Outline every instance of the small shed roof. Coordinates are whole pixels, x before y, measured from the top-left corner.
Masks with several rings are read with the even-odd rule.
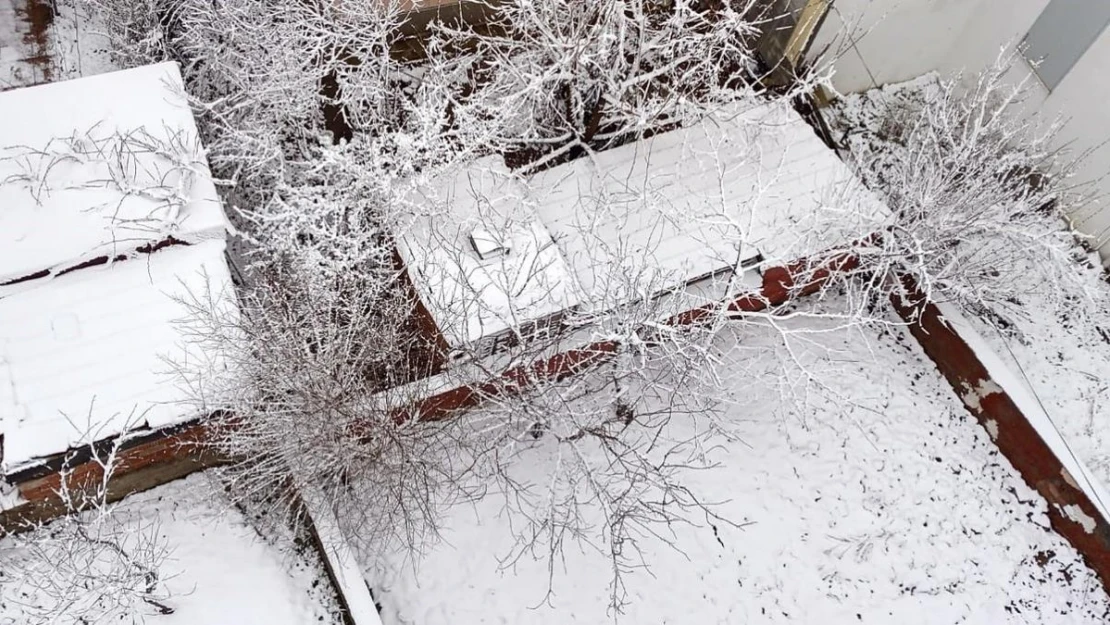
[[[1,467],[7,474],[71,447],[145,427],[158,428],[196,418],[198,409],[189,403],[180,375],[218,364],[217,355],[202,353],[188,341],[179,322],[191,313],[184,301],[211,296],[218,305],[235,306],[225,252],[227,221],[209,174],[176,64],[166,63],[0,93],[0,228],[0,433],[4,434]]]
[[[188,319],[191,310],[183,303],[212,293],[216,301],[228,304],[234,301],[223,241],[214,240],[188,246],[173,246],[147,256],[72,272],[0,300],[0,429],[3,433],[3,466],[5,473],[69,448],[144,427],[159,428],[193,419],[199,416],[183,384],[183,374],[208,372],[213,354],[203,354],[186,341],[179,323]]]
[[[0,285],[46,271],[56,272],[95,257],[121,255],[170,237],[185,241],[224,237],[227,222],[208,168],[176,63],[164,63],[0,93],[0,185]]]
[[[499,329],[574,305],[606,308],[688,284],[692,280],[743,266],[760,257],[766,265],[782,265],[871,234],[884,225],[890,213],[819,138],[795,110],[777,102],[723,112],[692,125],[572,161],[525,178],[507,171],[496,159],[481,159],[464,171],[442,180],[421,206],[435,217],[418,219],[403,237],[403,253],[422,298],[441,329],[466,325],[467,332],[445,332],[453,345],[490,335]],[[505,272],[505,259],[485,260],[467,247],[465,233],[480,223],[484,230],[510,229],[525,222],[539,238],[556,242],[541,264],[523,255]],[[507,273],[512,276],[491,300],[485,284]],[[485,323],[483,314],[507,321],[502,324]]]
[[[539,319],[578,304],[576,282],[558,246],[535,212],[527,207],[526,187],[506,168],[500,158],[483,158],[432,188],[419,191],[416,200],[423,212],[399,239],[399,249],[416,288],[443,336],[451,346],[460,346],[532,320]]]

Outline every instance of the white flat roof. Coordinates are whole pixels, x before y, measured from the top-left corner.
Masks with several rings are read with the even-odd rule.
[[[627,279],[613,285],[614,268],[623,268],[623,275],[634,275],[641,288],[652,292],[685,284],[692,279],[736,266],[761,254],[768,265],[789,263],[871,233],[880,227],[889,212],[794,110],[784,105],[766,105],[720,116],[538,173],[530,182],[538,216],[557,239],[583,290],[591,297],[607,301],[616,289],[628,289]],[[835,204],[840,208],[835,215],[822,209]]]
[[[227,223],[207,166],[176,63],[164,63],[0,93],[0,198],[0,285],[45,270],[60,270],[94,257],[124,255],[142,246],[171,237],[191,242],[209,238],[224,238]]]
[[[187,246],[173,246],[126,261],[82,269],[53,279],[44,280],[12,296],[0,298],[0,430],[3,434],[3,469],[7,473],[33,462],[35,458],[56,454],[78,444],[98,440],[144,426],[158,428],[200,417],[168,361],[187,368],[207,362],[214,355],[196,353],[196,346],[187,346],[179,321],[189,317],[189,308],[174,298],[202,298],[209,291],[226,305],[234,305],[230,274],[224,256],[225,242],[215,240]]]
[[[209,172],[176,64],[166,63],[0,93],[0,235],[0,432],[4,435],[2,468],[6,473],[74,446],[144,427],[158,428],[199,417],[167,360],[187,370],[216,356],[186,351],[185,335],[176,321],[188,317],[189,309],[174,298],[204,297],[209,292],[234,307],[229,270],[224,256],[227,221]],[[141,255],[137,250],[172,238],[189,245],[172,245]],[[66,272],[83,262],[106,257],[109,262]]]
[[[571,307],[578,302],[575,279],[550,233],[527,206],[521,182],[505,168],[500,158],[484,158],[416,198],[422,210],[428,210],[398,238],[398,247],[417,291],[450,346],[459,346]],[[469,237],[482,238],[493,233],[508,253],[485,259],[481,258]]]
[[[818,137],[797,112],[783,104],[767,104],[712,117],[694,125],[585,157],[524,179],[505,170],[499,159],[483,158],[417,200],[427,213],[402,235],[402,253],[425,305],[452,345],[487,336],[499,330],[575,305],[608,307],[687,284],[690,280],[733,268],[761,255],[766,266],[783,265],[871,234],[887,223],[889,211]],[[554,241],[558,250],[545,251],[545,262],[535,263],[527,255],[509,263],[482,261],[467,243],[466,233],[473,229],[512,231],[527,223],[537,239]],[[503,284],[491,298],[489,283]]]

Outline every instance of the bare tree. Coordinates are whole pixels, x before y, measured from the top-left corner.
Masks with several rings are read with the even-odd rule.
[[[173,575],[166,569],[172,554],[156,520],[120,513],[111,502],[109,484],[119,465],[124,437],[116,437],[106,445],[87,439],[67,456],[55,497],[66,513],[49,523],[31,523],[0,539],[0,618],[14,613],[22,624],[90,624],[146,621],[146,617],[173,614],[173,594],[165,584]]]
[[[437,284],[445,301],[417,301],[394,254],[398,239],[428,222],[444,230],[428,271],[468,269],[471,258],[457,235],[481,226],[497,240],[518,240],[525,224],[497,211],[498,197],[476,192],[474,220],[449,223],[455,205],[428,205],[421,194],[428,182],[454,175],[478,154],[525,152],[532,171],[575,155],[595,164],[604,149],[718,116],[737,116],[758,106],[785,107],[790,96],[763,88],[751,48],[763,20],[762,3],[624,0],[585,3],[548,0],[491,3],[493,21],[480,27],[442,25],[423,64],[404,67],[387,54],[398,13],[364,3],[177,0],[158,23],[170,53],[182,57],[218,174],[234,185],[237,215],[252,249],[237,313],[198,293],[187,329],[194,341],[226,356],[230,373],[195,388],[206,412],[221,411],[213,424],[215,446],[237,462],[228,472],[232,493],[291,508],[293,482],[320,485],[349,539],[369,554],[395,546],[417,550],[433,537],[444,507],[493,492],[520,521],[514,558],[537,557],[554,564],[570,541],[593,545],[612,559],[614,610],[623,604],[622,575],[646,564],[636,542],[678,523],[722,523],[711,501],[683,486],[684,472],[713,466],[707,455],[718,405],[728,400],[722,373],[744,370],[736,330],[756,322],[782,329],[785,344],[794,331],[779,321],[793,312],[784,301],[805,290],[844,247],[814,256],[776,300],[762,299],[742,316],[733,301],[751,289],[758,267],[786,263],[830,233],[830,219],[788,220],[763,228],[760,236],[793,242],[758,261],[753,211],[777,175],[783,155],[763,163],[758,134],[782,125],[756,117],[736,145],[713,143],[702,153],[684,153],[707,170],[707,189],[719,187],[737,173],[722,165],[727,150],[751,160],[754,193],[742,207],[726,200],[660,203],[649,175],[628,176],[620,193],[583,188],[576,198],[581,264],[599,271],[560,315],[535,316],[555,283],[543,281],[554,239],[528,241],[505,256],[506,268],[492,281],[457,279]],[[658,270],[657,249],[629,236],[603,236],[600,220],[614,214],[660,230],[709,229],[716,233],[715,273],[692,290],[682,267]],[[503,345],[491,350],[484,335],[450,344],[420,325],[421,307],[476,302],[460,311],[503,326]],[[480,409],[435,422],[424,400],[454,387]],[[339,106],[353,136],[337,147],[320,138],[322,105]],[[521,461],[551,463],[547,484],[524,483],[516,473]],[[865,323],[862,299],[850,310],[827,315],[835,324]],[[672,427],[688,419],[705,422],[695,437]],[[539,179],[520,176],[519,184],[541,194]],[[828,217],[856,210],[834,203]]]
[[[314,257],[302,251],[255,261],[249,269],[250,281],[239,290],[238,307],[212,305],[212,294],[198,293],[187,304],[193,311],[182,323],[182,331],[206,353],[218,353],[228,373],[211,375],[191,389],[200,410],[215,414],[209,421],[209,441],[218,453],[237,461],[223,473],[230,494],[241,501],[264,501],[294,521],[302,511],[294,484],[310,484],[327,495],[351,542],[367,550],[403,545],[418,547],[433,534],[441,505],[460,495],[457,476],[465,473],[451,437],[451,426],[405,418],[399,409],[420,397],[422,384],[412,382],[431,369],[436,350],[412,323],[415,300],[402,287],[398,272],[333,272],[312,262]],[[332,240],[310,246],[327,258]]]
[[[402,67],[389,56],[402,17],[400,1],[353,2],[337,0],[303,2],[276,0],[222,0],[215,2],[192,0],[89,0],[104,16],[110,37],[123,63],[133,64],[170,59],[178,61],[197,112],[212,169],[218,177],[234,188],[236,201],[254,206],[266,199],[271,187],[285,179],[285,166],[311,160],[317,145],[353,138],[354,132],[375,132],[394,127],[405,117]]]
[[[1071,267],[1086,260],[1074,234],[1061,221],[1090,197],[1089,187],[1073,184],[1072,175],[1084,155],[1058,149],[1059,122],[1026,115],[1023,106],[1029,88],[1026,81],[1013,81],[1009,68],[1014,59],[1007,55],[977,76],[921,79],[917,86],[852,97],[841,107],[843,132],[858,172],[896,214],[894,224],[867,258],[866,269],[878,280],[897,285],[901,276],[910,276],[929,299],[953,300],[981,311],[985,307],[1008,309],[1008,300],[1033,284],[1057,294],[1056,304],[1088,290]],[[868,98],[877,98],[881,103],[868,105]]]
[[[485,3],[489,19],[474,27],[443,26],[429,56],[433,66],[449,66],[444,75],[454,75],[460,88],[452,99],[451,112],[459,132],[470,133],[466,140],[484,143],[493,151],[507,153],[523,151],[524,162],[542,157],[534,166],[587,149],[599,149],[684,123],[737,100],[749,100],[765,92],[754,48],[761,27],[770,21],[771,5],[757,0],[702,1],[610,0],[586,3],[557,0],[512,0]]]
[[[553,576],[562,551],[570,545],[602,551],[612,562],[611,606],[618,612],[625,602],[623,579],[627,573],[650,565],[638,545],[645,536],[668,544],[675,525],[736,523],[717,514],[714,498],[685,487],[689,472],[708,468],[721,413],[731,400],[729,382],[746,371],[779,368],[784,377],[802,378],[801,387],[824,387],[829,381],[812,378],[791,356],[793,342],[807,340],[798,318],[821,318],[826,326],[842,328],[877,321],[865,299],[846,298],[842,309],[817,313],[794,309],[791,302],[820,282],[823,272],[853,251],[853,235],[881,228],[881,220],[853,201],[851,180],[835,180],[823,201],[794,215],[781,204],[782,180],[797,179],[777,161],[775,146],[786,155],[791,126],[776,107],[759,102],[746,118],[733,111],[612,154],[590,153],[581,163],[529,176],[476,164],[458,176],[443,195],[448,207],[419,224],[406,241],[410,271],[425,282],[420,294],[461,353],[440,376],[468,387],[482,399],[480,407],[456,419],[469,436],[467,452],[477,453],[474,479],[502,497],[517,543],[505,566],[524,558],[542,559]],[[761,294],[759,269],[780,266],[807,254],[778,298]],[[523,208],[555,197],[564,204],[555,221],[572,225],[555,233],[531,227],[536,216]],[[736,340],[755,326],[777,329],[783,343],[775,349],[745,350]],[[503,248],[491,259],[477,260],[467,238],[477,234]],[[521,471],[539,463],[543,471]]]

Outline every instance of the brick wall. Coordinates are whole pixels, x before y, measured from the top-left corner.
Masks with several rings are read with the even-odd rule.
[[[207,432],[203,424],[199,423],[162,433],[156,432],[146,440],[120,451],[117,464],[108,488],[108,501],[116,501],[130,494],[143,491],[179,478],[199,470],[220,464],[224,461],[204,445]],[[17,486],[20,494],[28,503],[0,513],[0,530],[17,530],[31,522],[47,520],[67,511],[57,494],[62,489],[62,473],[55,470],[44,475],[19,482]],[[103,476],[103,471],[97,462],[85,461],[72,467],[67,476],[67,485],[72,492],[79,493],[87,486],[99,482]]]

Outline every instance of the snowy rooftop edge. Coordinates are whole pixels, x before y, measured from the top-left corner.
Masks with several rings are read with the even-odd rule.
[[[170,62],[1,92],[0,119],[36,121],[3,125],[0,136],[0,284],[45,271],[60,270],[99,256],[125,255],[139,248],[172,237],[189,243],[223,237],[228,224],[208,168],[177,64]]]
[[[203,412],[184,385],[208,384],[209,374],[225,364],[217,354],[206,353],[188,342],[181,321],[189,318],[189,308],[178,299],[202,298],[210,293],[219,306],[235,306],[230,270],[225,259],[225,241],[213,240],[185,246],[174,246],[143,257],[80,270],[0,300],[0,431],[3,435],[2,472],[9,473],[38,464],[39,460],[92,442],[144,428],[159,429],[193,420]]]

